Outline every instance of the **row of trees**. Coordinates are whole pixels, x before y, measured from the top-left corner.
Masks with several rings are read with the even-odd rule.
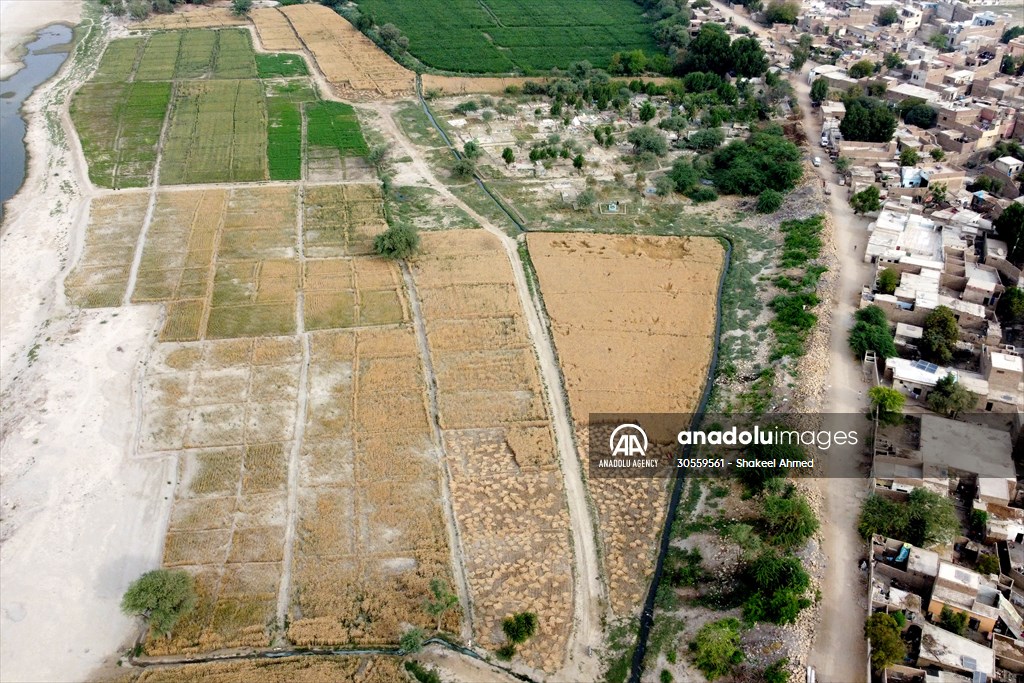
[[[146,19],[151,13],[166,14],[172,13],[177,5],[185,4],[204,5],[209,4],[213,0],[100,0],[100,5],[115,16],[123,16],[127,15],[136,20]],[[251,8],[254,0],[232,0],[231,6],[234,13],[238,15],[245,15]],[[295,0],[291,1],[282,4],[293,4]]]

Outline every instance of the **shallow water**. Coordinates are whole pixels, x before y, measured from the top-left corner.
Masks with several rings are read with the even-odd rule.
[[[0,203],[5,202],[16,194],[23,184],[27,169],[25,140],[26,122],[21,113],[22,104],[37,88],[55,75],[68,56],[71,45],[72,29],[58,23],[39,30],[35,40],[26,45],[27,53],[21,60],[25,66],[7,79],[0,80]],[[0,220],[3,216],[3,208],[0,204]]]

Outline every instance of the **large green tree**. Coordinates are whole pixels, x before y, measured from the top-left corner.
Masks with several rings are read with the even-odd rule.
[[[947,496],[938,494],[926,488],[916,487],[905,503],[893,501],[878,495],[869,496],[862,506],[858,527],[860,533],[866,540],[877,534],[906,541],[922,547],[950,543],[961,534],[961,525],[953,501]]]
[[[901,630],[895,619],[890,615],[883,612],[879,612],[871,615],[866,621],[864,633],[871,646],[871,662],[873,671],[880,672],[892,664],[902,663],[907,653],[906,646],[901,638]]]
[[[168,635],[180,618],[193,610],[197,600],[193,577],[185,571],[179,570],[155,569],[144,574],[130,585],[122,598],[121,609],[127,615],[144,617],[155,634]]]
[[[1024,263],[1024,204],[1014,202],[1005,208],[993,223],[997,237],[1007,243],[1009,251],[1009,260],[1017,264]]]
[[[879,423],[883,425],[901,424],[903,420],[902,412],[906,398],[898,390],[881,385],[870,387],[868,395],[871,405],[872,412],[877,414]]]
[[[745,78],[752,78],[760,76],[766,72],[768,67],[768,60],[757,38],[749,37],[740,37],[733,41],[730,48],[733,70],[737,76]]]
[[[1024,289],[1017,287],[1008,287],[1001,297],[997,306],[997,314],[1001,323],[1005,326],[1016,325],[1024,321]]]
[[[877,20],[878,26],[889,26],[899,21],[899,15],[897,9],[894,7],[890,6],[882,9],[878,16]]]
[[[856,213],[861,214],[877,211],[881,208],[880,191],[876,186],[872,185],[855,194],[850,197],[850,204]]]
[[[398,260],[407,258],[415,253],[419,245],[419,235],[415,226],[405,223],[396,223],[380,234],[375,237],[373,245],[376,253],[384,257]]]
[[[753,132],[745,141],[734,141],[715,151],[710,160],[710,172],[718,190],[726,194],[758,195],[766,189],[787,192],[800,180],[802,173],[799,148],[776,131],[771,129]]]
[[[679,71],[684,74],[695,72],[708,72],[723,75],[727,73],[732,69],[731,56],[731,43],[730,38],[723,26],[717,23],[710,22],[702,24],[696,36],[690,41],[679,67]]]
[[[938,364],[949,364],[952,360],[956,342],[959,338],[959,325],[952,310],[945,306],[939,306],[926,317],[923,326],[923,333],[919,348],[925,359]]]
[[[769,24],[795,24],[799,15],[801,7],[799,3],[794,2],[787,0],[772,0],[765,9],[764,14],[765,22]]]
[[[818,77],[812,83],[810,91],[810,96],[813,102],[820,103],[828,99],[830,89],[828,81],[823,77]]]
[[[959,413],[972,409],[977,405],[978,396],[964,387],[953,374],[948,374],[937,382],[933,390],[929,393],[927,402],[930,409],[954,419]]]
[[[897,125],[897,120],[884,102],[870,97],[851,98],[846,104],[846,113],[839,127],[845,140],[854,141],[881,142],[890,142]]]

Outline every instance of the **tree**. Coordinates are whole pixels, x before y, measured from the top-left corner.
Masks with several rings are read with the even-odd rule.
[[[949,543],[960,534],[960,521],[953,501],[947,496],[938,494],[926,488],[917,487],[911,493],[906,503],[900,503],[875,495],[869,496],[863,504],[857,529],[865,540],[876,534],[903,540],[922,547]]]
[[[903,661],[907,654],[906,646],[901,638],[901,630],[895,619],[890,615],[883,612],[879,612],[871,615],[866,621],[864,633],[871,646],[871,662],[873,670],[880,673],[889,666]]]
[[[814,513],[803,496],[793,493],[785,496],[773,495],[766,496],[762,503],[762,514],[766,530],[774,543],[782,547],[799,547],[818,529],[819,523]]]
[[[715,73],[720,76],[726,74],[732,69],[731,56],[731,41],[724,27],[717,23],[709,22],[702,24],[696,36],[690,41],[683,58],[677,69],[682,74],[697,72]]]
[[[895,52],[890,52],[885,55],[883,63],[886,68],[893,69],[901,68],[906,64],[899,54]]]
[[[823,77],[818,77],[813,81],[810,92],[810,96],[813,102],[820,103],[828,99],[830,89],[828,81]]]
[[[919,348],[926,360],[936,363],[945,365],[951,363],[955,345],[959,338],[959,326],[953,311],[945,306],[938,306],[925,319],[923,326],[923,333]]]
[[[780,134],[779,129],[769,128],[753,132],[743,141],[736,140],[717,150],[711,156],[709,170],[718,190],[726,194],[758,195],[767,188],[780,192],[787,192],[796,185],[803,173],[799,148]]]
[[[998,302],[996,312],[1001,323],[1005,326],[1010,326],[1019,324],[1024,322],[1024,289],[1012,286],[1006,289]]]
[[[880,191],[876,186],[872,185],[859,192],[851,196],[850,200],[850,204],[856,213],[861,214],[877,211],[881,208]]]
[[[661,197],[669,196],[675,189],[675,183],[672,178],[667,175],[662,175],[655,182],[655,190],[657,195]]]
[[[594,191],[588,188],[581,192],[577,197],[576,204],[581,208],[590,208],[596,201],[596,195]]]
[[[465,157],[455,161],[452,167],[452,176],[459,179],[466,179],[472,177],[475,172],[475,165],[471,159]],[[531,160],[533,160],[533,151],[531,151]]]
[[[767,24],[796,24],[800,11],[800,5],[795,2],[780,0],[772,0],[764,12],[764,17]]]
[[[789,68],[794,71],[800,71],[800,70],[806,62],[810,55],[809,50],[802,47],[793,47],[791,54],[791,59],[789,64]]]
[[[246,15],[252,9],[253,0],[232,0],[231,10],[233,14],[240,16]]]
[[[573,158],[573,166],[577,171],[581,172],[585,165],[585,158],[581,152],[574,157]]]
[[[870,350],[874,351],[878,357],[885,358],[896,357],[897,351],[892,334],[889,330],[887,325],[879,326],[871,325],[862,321],[857,321],[848,336],[848,342],[852,350],[858,358],[863,358],[866,352]]]
[[[956,381],[954,374],[949,374],[939,380],[927,399],[928,406],[932,411],[943,414],[953,419],[960,413],[977,406],[978,396],[965,388],[962,384]]]
[[[784,199],[784,195],[776,190],[766,189],[759,194],[756,209],[758,213],[768,214],[776,212],[782,206]]]
[[[521,644],[533,636],[537,632],[538,620],[536,614],[531,612],[521,612],[512,615],[503,620],[502,629],[506,637],[513,644]]]
[[[963,636],[966,631],[968,621],[968,617],[966,613],[952,610],[944,604],[940,612],[938,624],[940,627],[957,635]]]
[[[692,149],[700,151],[711,151],[718,148],[724,141],[725,137],[724,132],[719,128],[711,128],[694,131],[685,141],[685,145]]]
[[[849,169],[852,163],[850,159],[846,157],[841,156],[836,159],[834,163],[836,170],[840,173],[846,173]]]
[[[899,161],[900,165],[905,167],[914,166],[918,163],[919,157],[916,150],[908,147],[902,150],[899,157]]]
[[[1016,264],[1024,263],[1024,205],[1015,202],[1007,206],[993,223],[996,234],[999,239],[1007,243],[1009,260]]]
[[[191,612],[195,607],[197,599],[192,576],[185,571],[179,570],[156,569],[145,573],[131,584],[123,596],[120,607],[123,613],[130,616],[142,616],[147,620],[151,630],[158,635],[168,635],[180,618]]]
[[[941,33],[935,33],[927,40],[928,44],[941,52],[946,52],[950,51],[950,40],[948,35]]]
[[[899,21],[899,14],[895,7],[890,6],[883,9],[878,15],[877,22],[879,26],[889,26]]]
[[[878,281],[878,292],[889,295],[893,294],[900,281],[900,276],[899,272],[892,268],[886,268],[879,274]]]
[[[733,63],[733,70],[738,77],[751,78],[759,77],[768,70],[768,61],[758,39],[753,37],[741,37],[733,41],[730,47],[731,58]]]
[[[379,173],[383,173],[389,166],[389,147],[383,143],[370,148],[367,155],[367,160]]]
[[[482,154],[482,150],[479,144],[475,140],[470,140],[464,144],[463,150],[465,158],[472,159],[478,159]]]
[[[646,152],[660,157],[665,155],[668,150],[667,142],[663,134],[655,129],[645,125],[634,128],[627,133],[627,141],[633,145],[634,153],[639,155]]]
[[[730,674],[734,667],[743,661],[744,657],[740,644],[740,622],[733,617],[708,623],[701,627],[690,647],[693,654],[693,663],[704,675],[709,682]]]
[[[885,425],[901,424],[903,420],[902,412],[906,398],[898,390],[880,385],[870,387],[868,394],[872,412],[877,415],[879,423]]]
[[[639,118],[643,123],[647,123],[655,117],[657,113],[657,109],[651,101],[647,100],[642,105],[639,110]]]
[[[419,245],[419,237],[417,228],[411,224],[397,223],[392,225],[382,233],[376,236],[374,240],[374,250],[379,255],[396,260],[407,258],[415,253]]]
[[[859,79],[864,78],[875,73],[876,65],[869,60],[861,60],[851,65],[848,71],[848,75],[850,78]]]
[[[881,142],[887,142],[891,139],[897,124],[896,118],[884,103],[877,99],[866,97],[858,97],[846,103],[846,113],[839,127],[845,140],[854,141]]]
[[[1024,26],[1018,25],[1006,29],[1000,38],[1000,42],[1007,45],[1011,40],[1024,34]]]
[[[399,640],[399,648],[406,654],[413,654],[418,652],[422,649],[425,636],[423,629],[416,627],[406,630],[401,636]]]
[[[458,598],[450,589],[447,583],[441,579],[437,578],[431,580],[430,585],[431,596],[426,599],[424,603],[424,608],[428,614],[436,619],[436,630],[440,631],[443,617],[446,613],[454,608],[458,605]]]
[[[997,556],[993,554],[987,553],[980,556],[977,563],[977,568],[979,572],[985,575],[994,574],[998,574],[1000,571],[1000,564]]]
[[[508,166],[515,162],[515,155],[514,150],[510,147],[505,147],[502,152],[502,158],[506,164]]]
[[[697,172],[694,168],[689,160],[684,158],[679,158],[674,162],[672,167],[667,176],[673,181],[676,192],[684,194],[696,186],[699,180]]]
[[[934,127],[938,119],[938,111],[932,107],[924,103],[919,103],[905,110],[903,116],[904,120],[908,125],[912,125],[927,129]]]
[[[931,149],[929,153],[933,160],[938,161],[942,161],[945,156],[945,152],[941,147],[936,147]]]

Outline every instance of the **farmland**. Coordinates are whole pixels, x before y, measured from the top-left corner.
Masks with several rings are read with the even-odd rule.
[[[514,612],[529,610],[539,615],[539,635],[519,652],[528,664],[548,672],[562,668],[572,608],[572,551],[569,540],[566,501],[541,384],[507,257],[495,237],[482,231],[458,230],[423,234],[423,254],[412,264],[416,287],[422,302],[429,350],[437,380],[439,414],[451,482],[454,510],[462,541],[466,571],[474,609],[475,640],[490,650],[505,644],[500,622]]]
[[[527,239],[560,361],[583,462],[587,462],[588,430],[606,430],[606,425],[590,424],[591,413],[693,413],[702,394],[713,347],[718,281],[725,254],[719,241],[709,238],[643,237],[531,233]],[[598,511],[613,611],[620,615],[633,614],[642,599],[664,513],[665,491],[663,480],[592,478],[588,485]]]
[[[410,39],[409,52],[429,67],[454,72],[499,73],[545,71],[555,67],[566,68],[574,62],[585,60],[598,67],[607,67],[613,52],[639,49],[652,53],[657,51],[649,25],[639,5],[628,0],[615,0],[599,3],[582,3],[569,0],[551,0],[528,2],[521,0],[458,0],[454,2],[439,0],[358,0],[359,10],[373,15],[379,24],[393,23]]]
[[[261,43],[265,49],[279,51],[302,51],[303,46],[288,20],[282,13],[275,8],[259,8],[251,11],[250,16],[254,23]]]
[[[188,666],[151,668],[143,671],[139,676],[119,679],[119,683],[236,683],[243,681],[259,680],[264,683],[320,683],[325,680],[348,681],[355,683],[392,683],[403,678],[399,659],[386,657],[339,657],[294,657],[275,660],[247,660],[228,662],[215,662]]]
[[[80,134],[92,181],[100,187],[141,187],[151,184],[160,151],[163,161],[160,178],[162,184],[185,184],[302,179],[303,117],[307,117],[314,176],[325,180],[338,170],[346,180],[366,180],[373,176],[360,158],[368,151],[353,109],[345,104],[320,101],[303,57],[290,54],[254,54],[249,32],[232,29],[208,30],[189,29],[115,40],[108,45],[94,79],[81,88],[73,100],[72,116]]]
[[[298,37],[313,55],[317,66],[338,94],[348,100],[355,101],[412,95],[414,91],[414,74],[397,63],[337,13],[320,4],[303,4],[285,7],[280,10],[287,18]]]

